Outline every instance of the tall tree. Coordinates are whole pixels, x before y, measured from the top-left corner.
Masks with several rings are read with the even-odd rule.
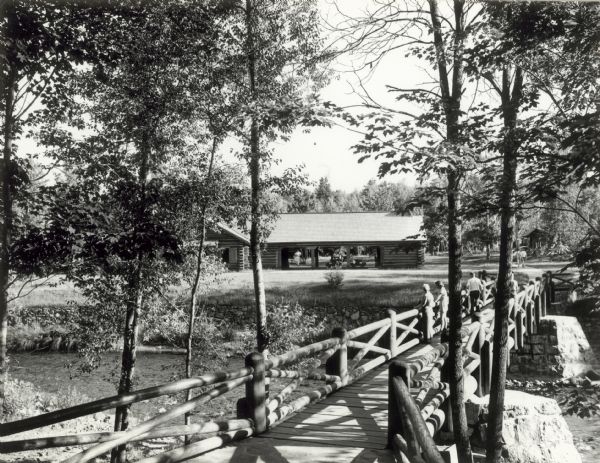
[[[72,199],[75,208],[57,203],[50,211],[51,215],[44,230],[33,230],[29,237],[36,235],[62,239],[54,244],[70,276],[84,289],[84,293],[100,307],[110,299],[123,329],[123,350],[118,393],[126,393],[133,389],[139,326],[143,309],[156,293],[160,274],[169,263],[180,259],[180,245],[159,207],[165,190],[163,174],[167,161],[183,149],[190,134],[191,121],[201,100],[189,97],[203,82],[202,65],[217,46],[213,39],[213,11],[211,6],[200,2],[131,2],[113,3],[113,22],[103,22],[92,39],[99,49],[111,51],[91,66],[79,68],[77,78],[72,87],[79,97],[70,108],[71,122],[77,129],[83,129],[83,135],[64,144],[57,155],[70,166],[76,180],[70,185],[57,185],[64,193],[58,197]],[[126,430],[129,424],[129,407],[119,407],[115,417],[115,431]],[[125,446],[113,453],[113,460],[125,460]]]
[[[517,213],[524,201],[518,197],[518,176],[519,164],[536,166],[537,174],[545,178],[546,190],[548,173],[539,162],[539,146],[545,144],[540,128],[561,111],[554,86],[561,73],[555,71],[562,66],[556,60],[558,46],[563,40],[569,25],[577,15],[577,6],[571,5],[565,8],[552,4],[511,4],[495,2],[485,5],[486,24],[478,38],[478,42],[469,53],[469,70],[486,80],[493,91],[498,95],[500,127],[496,140],[489,145],[490,150],[501,154],[500,180],[492,183],[498,191],[490,196],[498,198],[501,220],[500,255],[495,304],[494,350],[487,443],[487,462],[498,462],[501,458],[505,383],[508,352],[508,328],[510,307],[516,296],[510,287],[513,244],[516,240],[516,224]],[[537,106],[542,93],[551,101],[550,109],[541,116],[527,116],[527,111]],[[526,181],[522,189],[526,197],[532,193]],[[496,179],[496,166],[492,165],[491,179]]]
[[[268,231],[263,217],[267,212],[268,204],[263,195],[267,188],[264,169],[272,160],[268,147],[268,142],[291,131],[298,124],[314,125],[324,123],[315,107],[314,93],[324,82],[324,76],[318,72],[321,44],[317,6],[315,1],[288,0],[279,2],[272,0],[246,0],[245,5],[239,6],[244,14],[243,50],[247,71],[245,82],[246,94],[245,104],[247,117],[246,134],[242,135],[246,142],[247,149],[246,153],[251,181],[251,204],[250,253],[256,301],[257,335],[257,348],[261,352],[267,349],[268,339],[265,290],[261,256],[261,246]]]
[[[28,173],[33,161],[18,154],[18,142],[24,131],[36,126],[40,116],[54,120],[60,117],[63,101],[68,95],[66,82],[76,64],[93,59],[95,44],[86,41],[104,11],[85,8],[74,1],[33,0],[29,1],[7,0],[0,5],[1,34],[0,45],[2,96],[0,103],[3,125],[2,137],[3,151],[0,175],[2,194],[0,237],[0,395],[3,395],[6,364],[7,305],[9,287],[17,282],[18,276],[14,274],[11,254],[12,242],[19,235],[21,220],[15,208],[17,203],[21,203],[21,209],[30,198],[26,194],[30,181]]]
[[[341,27],[342,40],[347,40],[350,52],[363,52],[363,64],[364,68],[375,67],[388,52],[404,48],[408,59],[425,60],[431,71],[428,75],[435,82],[428,87],[401,88],[389,83],[388,88],[402,105],[382,104],[367,94],[365,98],[367,106],[375,110],[370,114],[357,116],[367,131],[367,135],[354,149],[364,159],[370,157],[381,159],[380,176],[415,169],[424,177],[435,173],[445,179],[445,195],[447,204],[449,303],[450,334],[449,345],[449,378],[455,439],[460,461],[472,462],[464,402],[463,364],[461,331],[462,325],[462,311],[460,306],[462,249],[461,183],[466,172],[473,168],[477,144],[480,140],[482,120],[469,122],[469,113],[462,105],[464,96],[468,89],[464,82],[466,62],[464,51],[480,20],[481,5],[457,0],[442,5],[436,0],[424,2],[384,2],[368,15],[359,19],[349,19]]]

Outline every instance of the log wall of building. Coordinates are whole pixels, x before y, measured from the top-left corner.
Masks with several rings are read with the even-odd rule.
[[[219,249],[229,248],[229,260],[226,264],[230,270],[242,270],[250,268],[249,261],[249,249],[247,245],[229,234],[223,233],[218,233],[211,230],[207,230],[206,237],[206,242],[217,241]]]
[[[280,259],[278,255],[280,252],[280,248],[275,246],[267,246],[262,253],[262,260],[263,268],[281,268]]]
[[[422,266],[424,263],[424,249],[422,246],[416,247],[412,245],[387,244],[382,246],[383,251],[382,268],[413,268]]]

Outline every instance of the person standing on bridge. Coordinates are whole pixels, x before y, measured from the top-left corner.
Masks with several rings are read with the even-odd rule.
[[[478,301],[482,298],[483,294],[483,290],[484,286],[480,279],[475,276],[474,272],[470,272],[470,277],[467,283],[467,289],[469,294],[470,308],[470,312],[472,313],[476,311],[478,307]]]
[[[430,290],[430,286],[427,284],[423,284],[423,288],[424,292],[423,299],[421,304],[422,312],[423,323],[424,343],[430,343],[433,336],[434,308],[435,304],[434,298]]]
[[[448,310],[449,301],[447,291],[442,281],[436,281],[436,285],[439,291],[439,294],[435,302],[439,308],[439,314],[441,325],[441,330],[443,331],[447,328],[448,324],[447,314]]]

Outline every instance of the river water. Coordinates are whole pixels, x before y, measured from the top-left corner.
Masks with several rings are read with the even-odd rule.
[[[90,373],[81,373],[74,367],[79,359],[76,353],[20,353],[10,355],[10,375],[14,378],[34,383],[41,390],[51,393],[64,392],[70,390],[86,396],[91,400],[109,396],[116,394],[120,370],[120,352],[103,354],[99,368]],[[184,371],[184,356],[175,354],[162,354],[143,353],[138,354],[135,373],[135,389],[139,389],[162,384],[181,378]],[[136,418],[142,420],[158,413],[164,408],[175,403],[176,397],[165,397],[139,403],[133,406],[133,413]],[[229,408],[225,401],[211,401],[211,412],[218,416],[227,412]],[[235,369],[243,366],[243,359],[232,357],[224,369]],[[207,372],[196,369],[197,375]],[[232,391],[238,395],[240,391]]]

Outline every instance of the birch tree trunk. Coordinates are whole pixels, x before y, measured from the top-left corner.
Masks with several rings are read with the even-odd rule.
[[[451,406],[454,434],[459,460],[463,463],[471,463],[473,458],[469,440],[464,398],[462,343],[461,333],[462,325],[462,309],[460,301],[462,270],[462,220],[460,214],[461,197],[460,192],[460,180],[461,176],[458,158],[455,166],[449,166],[447,177],[448,233],[448,251],[449,307],[448,311],[449,321],[449,374]],[[459,144],[460,113],[464,73],[463,53],[465,36],[464,15],[464,0],[454,0],[453,9],[455,18],[453,55],[451,60],[452,64],[452,72],[447,68],[448,59],[442,33],[442,17],[439,10],[438,0],[429,0],[430,12],[439,76],[442,101],[446,118],[446,142],[455,146]],[[451,83],[449,77],[450,71],[452,75]]]
[[[186,378],[190,378],[192,374],[193,340],[193,336],[197,306],[197,295],[199,290],[203,259],[203,251],[206,234],[206,213],[208,206],[209,199],[205,197],[201,209],[201,214],[200,235],[194,280],[192,284],[188,324],[188,329],[186,343],[186,351],[185,368]],[[216,136],[213,141],[205,183],[208,188],[211,184],[215,153],[218,145]],[[190,413],[186,413],[184,421],[186,425],[191,423],[191,417]],[[186,394],[186,400],[188,401],[192,399],[193,394],[190,388]],[[185,435],[185,443],[189,445],[191,436]]]
[[[253,276],[256,306],[257,344],[257,350],[262,353],[268,349],[267,318],[265,290],[262,264],[260,235],[261,213],[261,187],[260,183],[261,171],[260,136],[260,129],[257,117],[253,114],[250,129],[250,160],[249,165],[251,181],[251,219],[250,242],[250,253]],[[246,17],[249,89],[253,101],[257,101],[256,76],[256,58],[254,38],[254,9],[252,0],[246,0]]]
[[[123,347],[121,371],[118,394],[124,394],[133,391],[133,381],[137,356],[137,349],[139,334],[139,320],[143,304],[144,291],[143,278],[143,268],[145,257],[139,250],[135,263],[135,267],[128,284],[128,299],[126,307],[126,313],[123,336]],[[140,154],[141,156],[138,174],[138,182],[139,194],[136,215],[136,226],[145,220],[146,208],[146,189],[149,167],[149,150],[148,141],[144,139]],[[126,431],[129,425],[130,405],[116,408],[114,431]],[[115,449],[111,454],[111,463],[123,463],[127,460],[126,455],[126,444]]]

